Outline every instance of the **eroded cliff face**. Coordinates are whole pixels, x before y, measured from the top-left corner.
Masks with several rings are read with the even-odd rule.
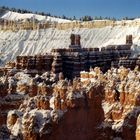
[[[8,80],[3,80],[7,86],[8,92],[4,95],[1,104],[1,108],[2,112],[8,112],[7,121],[4,116],[1,120],[1,124],[5,124],[1,129],[0,133],[2,138],[6,137],[24,140],[36,140],[40,139],[43,140],[47,139],[52,140],[61,140],[59,139],[68,140],[72,139],[75,140],[79,139],[84,140],[86,139],[89,140],[97,139],[95,140],[111,140],[115,139],[131,140],[135,139],[139,140],[140,133],[139,132],[139,126],[140,102],[139,85],[140,73],[137,68],[134,70],[127,69],[123,67],[118,68],[120,69],[111,68],[104,75],[99,68],[90,69],[90,72],[81,72],[80,78],[74,79],[71,81],[64,79],[62,73],[59,74],[59,80],[51,78],[50,77],[49,73],[47,73],[33,77],[22,72],[16,72],[10,77],[12,78],[7,77]],[[2,103],[11,97],[14,97],[10,100],[11,104],[16,102],[15,106],[10,107]],[[15,88],[15,93],[10,91],[14,91]]]

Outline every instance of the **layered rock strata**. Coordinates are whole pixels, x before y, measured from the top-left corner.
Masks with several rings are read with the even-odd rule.
[[[132,40],[132,36],[130,35],[126,37],[126,44],[122,45],[112,45],[105,47],[103,47],[100,51],[99,48],[82,48],[81,46],[80,39],[80,35],[78,35],[72,34],[70,38],[71,39],[71,43],[69,47],[69,49],[53,49],[51,53],[49,54],[44,55],[28,56],[18,56],[15,64],[17,69],[27,70],[27,73],[38,74],[36,73],[41,74],[46,71],[50,71],[58,76],[58,72],[63,72],[65,77],[69,79],[73,79],[75,77],[79,77],[80,75],[80,71],[84,70],[89,71],[90,67],[97,67],[95,66],[101,67],[102,71],[104,72],[108,70],[111,66],[116,67],[118,67],[122,65],[127,67],[132,66],[129,68],[134,68],[136,63],[135,59],[130,59],[131,51]],[[137,61],[137,65],[139,65],[139,61]]]

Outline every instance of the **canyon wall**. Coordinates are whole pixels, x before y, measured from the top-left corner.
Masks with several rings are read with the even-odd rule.
[[[33,30],[35,31],[29,30],[20,30],[15,32],[9,31],[0,31],[0,36],[1,34],[0,41],[0,54],[1,56],[0,61],[0,65],[4,65],[7,62],[15,60],[17,56],[36,55],[40,54],[42,55],[48,53],[50,53],[52,49],[64,49],[64,48],[68,49],[69,47],[70,38],[71,33],[78,34],[82,35],[81,36],[81,44],[82,48],[98,48],[100,49],[109,45],[117,45],[124,44],[126,43],[125,39],[126,35],[132,34],[133,36],[133,44],[134,42],[133,49],[134,53],[137,54],[139,53],[139,47],[134,44],[140,45],[139,44],[139,28],[140,27],[136,26],[131,27],[125,26],[122,28],[121,26],[109,27],[108,25],[108,27],[97,29],[87,29],[83,28],[77,29],[79,28],[64,30],[59,30],[51,28],[43,30]]]

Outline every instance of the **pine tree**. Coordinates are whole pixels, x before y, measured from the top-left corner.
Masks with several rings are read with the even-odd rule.
[[[76,20],[76,17],[74,15],[72,20]]]

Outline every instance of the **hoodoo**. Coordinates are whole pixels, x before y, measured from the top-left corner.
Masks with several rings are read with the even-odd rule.
[[[0,113],[0,139],[39,140],[37,139],[44,140],[78,140],[76,139],[85,140],[91,140],[95,139],[104,140],[120,139],[129,140],[139,139],[140,135],[139,130],[139,116],[140,112],[139,105],[139,96],[140,75],[139,68],[140,64],[139,58],[131,58],[131,47],[133,42],[132,35],[126,36],[126,44],[122,45],[110,45],[101,49],[97,48],[86,48],[82,47],[80,40],[81,39],[80,35],[73,34],[70,36],[71,42],[68,49],[54,49],[49,53],[44,55],[26,56],[18,56],[15,63],[8,63],[5,67],[1,69],[0,86],[0,109],[2,110]]]

